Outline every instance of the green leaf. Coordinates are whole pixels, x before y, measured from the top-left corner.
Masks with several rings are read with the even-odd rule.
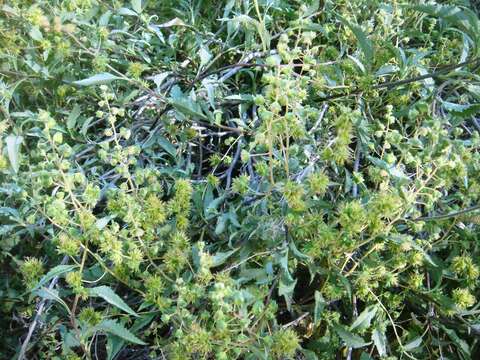
[[[158,25],[159,28],[168,28],[174,26],[186,26],[186,25],[183,20],[182,20],[179,18],[175,18],[165,23]]]
[[[377,329],[375,329],[372,334],[372,339],[376,347],[378,352],[381,357],[386,355],[387,354],[386,345],[387,340],[385,334]]]
[[[106,346],[107,354],[107,360],[113,360],[117,354],[121,351],[125,344],[124,340],[114,335],[109,334],[108,336],[107,334],[107,342]]]
[[[99,219],[96,221],[96,225],[97,229],[102,230],[115,216],[110,215]]]
[[[305,349],[302,349],[301,351],[304,356],[304,359],[307,360],[318,360],[318,358],[316,354],[313,351]]]
[[[71,314],[70,313],[70,309],[68,306],[60,297],[57,290],[51,289],[45,288],[47,287],[43,287],[38,290],[34,293],[38,296],[45,299],[54,301],[60,304],[66,309],[67,313]]]
[[[292,239],[289,243],[289,247],[295,257],[297,257],[299,260],[308,261],[312,259],[307,255],[300,252],[296,246],[294,241]]]
[[[136,12],[140,14],[142,11],[142,1],[140,0],[132,0],[131,3],[132,9]]]
[[[81,113],[81,107],[77,104],[76,104],[70,113],[67,120],[67,128],[71,130],[71,129],[75,128],[76,124],[76,122]]]
[[[373,64],[374,60],[374,47],[372,42],[366,35],[359,25],[352,24],[347,20],[339,15],[339,18],[343,24],[349,27],[357,39],[359,46],[364,54],[367,64],[370,68]]]
[[[360,356],[360,360],[374,360],[368,353],[364,352],[362,352]]]
[[[36,25],[34,28],[33,26],[29,32],[30,37],[36,41],[40,42],[41,41],[43,40],[43,36],[42,33]]]
[[[352,333],[344,328],[343,326],[338,325],[334,325],[334,329],[342,340],[344,341],[347,347],[351,347],[355,349],[363,347],[368,345],[372,342],[365,342],[365,340],[361,337]]]
[[[115,306],[133,316],[138,316],[135,311],[132,310],[114,291],[110,288],[106,286],[98,286],[100,287],[89,288],[89,295],[103,298],[106,301],[110,304]]]
[[[42,277],[38,283],[32,291],[33,291],[39,288],[47,283],[52,279],[55,277],[62,275],[71,271],[78,267],[78,265],[58,265],[48,271],[48,273]]]
[[[315,291],[314,298],[315,298],[314,317],[314,324],[317,325],[319,324],[321,317],[321,315],[324,309],[327,304],[319,291]]]
[[[124,327],[123,325],[114,320],[103,320],[99,325],[95,326],[94,331],[101,331],[109,334],[114,335],[128,342],[140,345],[146,345],[146,343],[141,340]]]
[[[221,265],[232,255],[240,249],[238,248],[233,250],[225,252],[216,252],[214,256],[212,258],[212,267],[216,267]]]
[[[92,117],[90,117],[86,119],[81,128],[80,133],[85,136],[94,118]]]
[[[202,68],[209,62],[212,57],[212,55],[206,46],[201,46],[199,51],[200,63],[200,68]]]
[[[458,349],[466,356],[470,358],[471,358],[471,354],[469,345],[465,340],[461,339],[453,329],[449,329],[442,325],[439,326],[443,329],[443,330],[449,337]]]
[[[119,15],[130,16],[138,16],[138,14],[134,11],[128,8],[123,7],[118,9],[118,13]]]
[[[419,347],[422,343],[422,338],[421,336],[416,338],[407,344],[402,348],[406,351],[410,351]]]
[[[16,209],[8,207],[0,207],[0,215],[4,216],[18,219],[20,217],[20,213]]]
[[[369,327],[372,320],[375,316],[378,308],[374,305],[375,306],[370,306],[368,307],[361,313],[350,327],[350,331],[356,328],[365,329]]]
[[[453,115],[463,118],[466,118],[479,113],[480,109],[480,104],[476,103],[477,104],[457,104],[445,101],[442,101],[442,104],[445,110],[446,110]]]
[[[23,137],[21,136],[14,135],[10,135],[6,137],[6,143],[8,156],[11,166],[15,173],[18,172],[20,164],[20,146],[23,141]]]
[[[177,150],[173,144],[164,137],[160,135],[157,138],[157,143],[169,154],[174,158],[176,158],[177,153],[176,152]]]
[[[293,295],[294,290],[297,283],[297,279],[292,280],[287,277],[288,276],[283,276],[279,282],[279,286],[278,291],[279,296],[284,296],[287,306],[288,310],[289,308],[290,310],[292,301]]]
[[[87,78],[82,80],[74,81],[73,84],[81,86],[90,86],[95,85],[106,84],[111,82],[115,80],[122,79],[121,77],[114,75],[110,73],[100,73]]]
[[[406,5],[411,9],[428,14],[429,15],[440,18],[466,32],[473,38],[478,40],[480,31],[480,22],[477,15],[472,11],[466,8],[462,8],[452,5],[430,4],[419,4],[417,5]]]
[[[207,116],[203,112],[200,106],[190,98],[182,94],[178,86],[174,86],[172,89],[172,95],[170,99],[170,104],[174,106],[178,111],[187,116],[195,117],[199,118],[203,120],[208,120]]]

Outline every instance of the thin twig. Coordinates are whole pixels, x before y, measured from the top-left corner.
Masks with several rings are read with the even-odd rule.
[[[357,144],[355,154],[355,159],[353,168],[353,172],[356,173],[359,171],[360,162],[361,156],[361,144],[359,139],[357,139]],[[356,182],[354,180],[352,188],[352,195],[355,199],[358,195],[358,186]]]
[[[472,64],[476,64],[480,63],[479,57],[459,63],[455,64],[450,64],[442,67],[438,70],[434,72],[415,77],[405,79],[396,81],[388,82],[371,86],[371,90],[384,89],[384,88],[391,89],[403,85],[427,79],[436,77],[450,71]],[[331,95],[319,99],[319,101],[325,101],[345,97],[357,95],[364,90],[355,86],[351,92]]]
[[[328,109],[328,104],[325,103],[323,106],[318,119],[314,125],[309,131],[309,134],[313,134],[317,129],[322,121]]]
[[[286,324],[282,325],[282,328],[285,329],[291,326],[295,326],[302,321],[300,320],[302,320],[310,314],[307,312],[306,312],[296,319]]]
[[[261,52],[255,52],[248,55],[245,58],[242,62],[244,63],[248,63],[255,58],[267,56],[276,54],[278,52],[275,50],[269,50],[271,51]],[[219,82],[223,82],[227,80],[229,78],[235,75],[242,67],[243,66],[235,66],[229,71],[219,79]]]
[[[237,144],[237,148],[231,163],[226,173],[227,182],[226,185],[226,189],[229,189],[231,184],[232,173],[234,169],[234,168],[240,157],[242,145],[242,137],[240,137]]]
[[[446,214],[435,215],[431,216],[419,217],[415,219],[411,220],[414,221],[424,221],[437,220],[441,220],[459,216],[476,210],[480,209],[480,204],[468,208],[453,212]]]

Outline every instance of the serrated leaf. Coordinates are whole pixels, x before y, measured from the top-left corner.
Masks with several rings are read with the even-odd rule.
[[[461,339],[458,335],[453,329],[449,329],[442,325],[440,326],[460,351],[464,353],[464,355],[470,358],[471,358],[471,353],[469,345],[465,340]]]
[[[354,349],[363,347],[368,345],[372,342],[367,342],[361,337],[352,333],[344,328],[343,326],[338,325],[334,325],[334,329],[342,340],[344,341],[347,347],[349,347],[354,348]]]
[[[124,311],[133,316],[138,316],[135,311],[128,306],[112,289],[106,286],[99,286],[92,288],[88,289],[89,295],[96,297],[101,297],[110,304]]]
[[[20,164],[20,145],[21,145],[23,141],[23,137],[21,136],[14,135],[10,135],[6,137],[6,143],[8,156],[11,166],[15,173],[18,172]]]
[[[338,17],[344,25],[348,26],[355,36],[358,42],[359,46],[364,54],[368,66],[371,67],[373,63],[374,59],[374,47],[372,42],[363,31],[360,26],[351,23],[347,20],[341,16]]]
[[[292,280],[287,277],[288,276],[283,276],[279,282],[278,295],[280,296],[284,296],[287,305],[287,309],[290,309],[292,301],[293,295],[294,290],[297,283],[297,279]]]
[[[31,290],[33,291],[39,288],[47,283],[52,279],[55,277],[62,275],[71,271],[78,267],[78,265],[58,265],[53,268],[49,270],[47,274],[42,277],[36,286]]]
[[[109,334],[114,335],[128,342],[140,345],[146,345],[146,343],[141,340],[133,334],[122,325],[114,320],[103,320],[99,325],[95,326],[95,330],[104,332]]]
[[[212,258],[212,267],[216,267],[221,265],[232,255],[240,249],[238,248],[233,250],[225,252],[216,252],[214,256]]]
[[[87,78],[82,80],[74,81],[73,84],[81,86],[89,86],[105,84],[112,82],[112,81],[122,79],[121,77],[114,75],[110,73],[100,73]]]
[[[304,254],[298,250],[293,240],[289,242],[289,247],[295,257],[299,259],[299,260],[308,261],[311,259],[308,255]]]
[[[199,118],[203,120],[208,120],[207,116],[203,112],[200,106],[195,102],[189,98],[184,97],[182,98],[170,99],[170,103],[180,112],[185,115]]]
[[[366,329],[370,326],[371,322],[371,321],[375,316],[378,308],[375,306],[370,306],[365,309],[357,318],[350,327],[350,330],[354,330],[355,328]]]
[[[324,309],[327,304],[319,291],[315,291],[314,297],[315,301],[314,314],[314,324],[317,325],[319,324],[321,317],[321,315]]]
[[[454,115],[459,117],[466,118],[479,113],[480,109],[480,104],[457,104],[445,101],[442,101],[442,104],[445,110]]]
[[[107,354],[107,360],[113,360],[117,354],[121,351],[125,344],[124,340],[114,335],[109,334],[108,336],[107,334],[107,342],[106,346]]]
[[[377,329],[375,329],[372,334],[372,339],[378,352],[381,357],[386,355],[386,344],[387,340],[385,334],[381,332]]]

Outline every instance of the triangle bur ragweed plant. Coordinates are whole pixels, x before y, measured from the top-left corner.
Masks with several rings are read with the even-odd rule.
[[[0,340],[0,357],[26,359],[39,354],[48,359],[273,359],[478,359],[478,218],[480,151],[478,52],[480,22],[474,6],[467,1],[298,1],[105,1],[25,2],[13,0],[0,6],[0,111],[0,262],[0,320],[7,330]]]

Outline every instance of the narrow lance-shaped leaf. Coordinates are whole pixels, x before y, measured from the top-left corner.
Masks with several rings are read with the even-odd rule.
[[[82,80],[74,81],[73,84],[81,86],[89,86],[105,84],[109,83],[115,80],[122,79],[121,77],[114,75],[110,73],[100,73],[87,78]]]
[[[346,346],[354,348],[360,348],[368,345],[372,342],[365,342],[365,340],[361,337],[350,332],[343,327],[339,325],[334,325],[334,329],[342,340],[345,342]]]
[[[10,163],[14,171],[14,172],[18,172],[20,164],[20,146],[23,140],[22,136],[13,135],[9,135],[6,139],[7,151]]]
[[[106,286],[98,286],[100,287],[90,288],[89,291],[89,295],[102,298],[110,304],[115,306],[120,309],[134,316],[138,316],[135,311],[130,308],[113,290]]]
[[[372,334],[372,339],[375,345],[380,356],[384,356],[387,354],[386,345],[387,340],[385,334],[381,332],[377,329],[375,329]]]
[[[350,327],[350,331],[356,328],[364,329],[367,329],[370,325],[371,321],[375,316],[377,311],[377,307],[375,306],[371,306],[373,307],[368,307],[361,313]]]
[[[95,327],[94,330],[104,332],[109,334],[114,335],[128,342],[140,345],[146,345],[146,343],[141,340],[133,334],[122,325],[114,320],[105,320]]]
[[[357,39],[360,48],[365,55],[365,59],[367,63],[367,67],[370,68],[372,67],[374,60],[374,47],[372,42],[367,36],[360,26],[351,23],[347,20],[341,16],[338,17],[344,25],[348,26],[353,33]]]
[[[319,291],[315,291],[314,297],[315,299],[314,318],[314,322],[317,326],[320,321],[321,315],[324,309],[327,304]]]
[[[78,267],[78,265],[57,265],[49,271],[46,275],[41,278],[39,282],[32,291],[33,291],[39,288],[44,285],[48,282],[55,277],[62,275],[69,272]]]

